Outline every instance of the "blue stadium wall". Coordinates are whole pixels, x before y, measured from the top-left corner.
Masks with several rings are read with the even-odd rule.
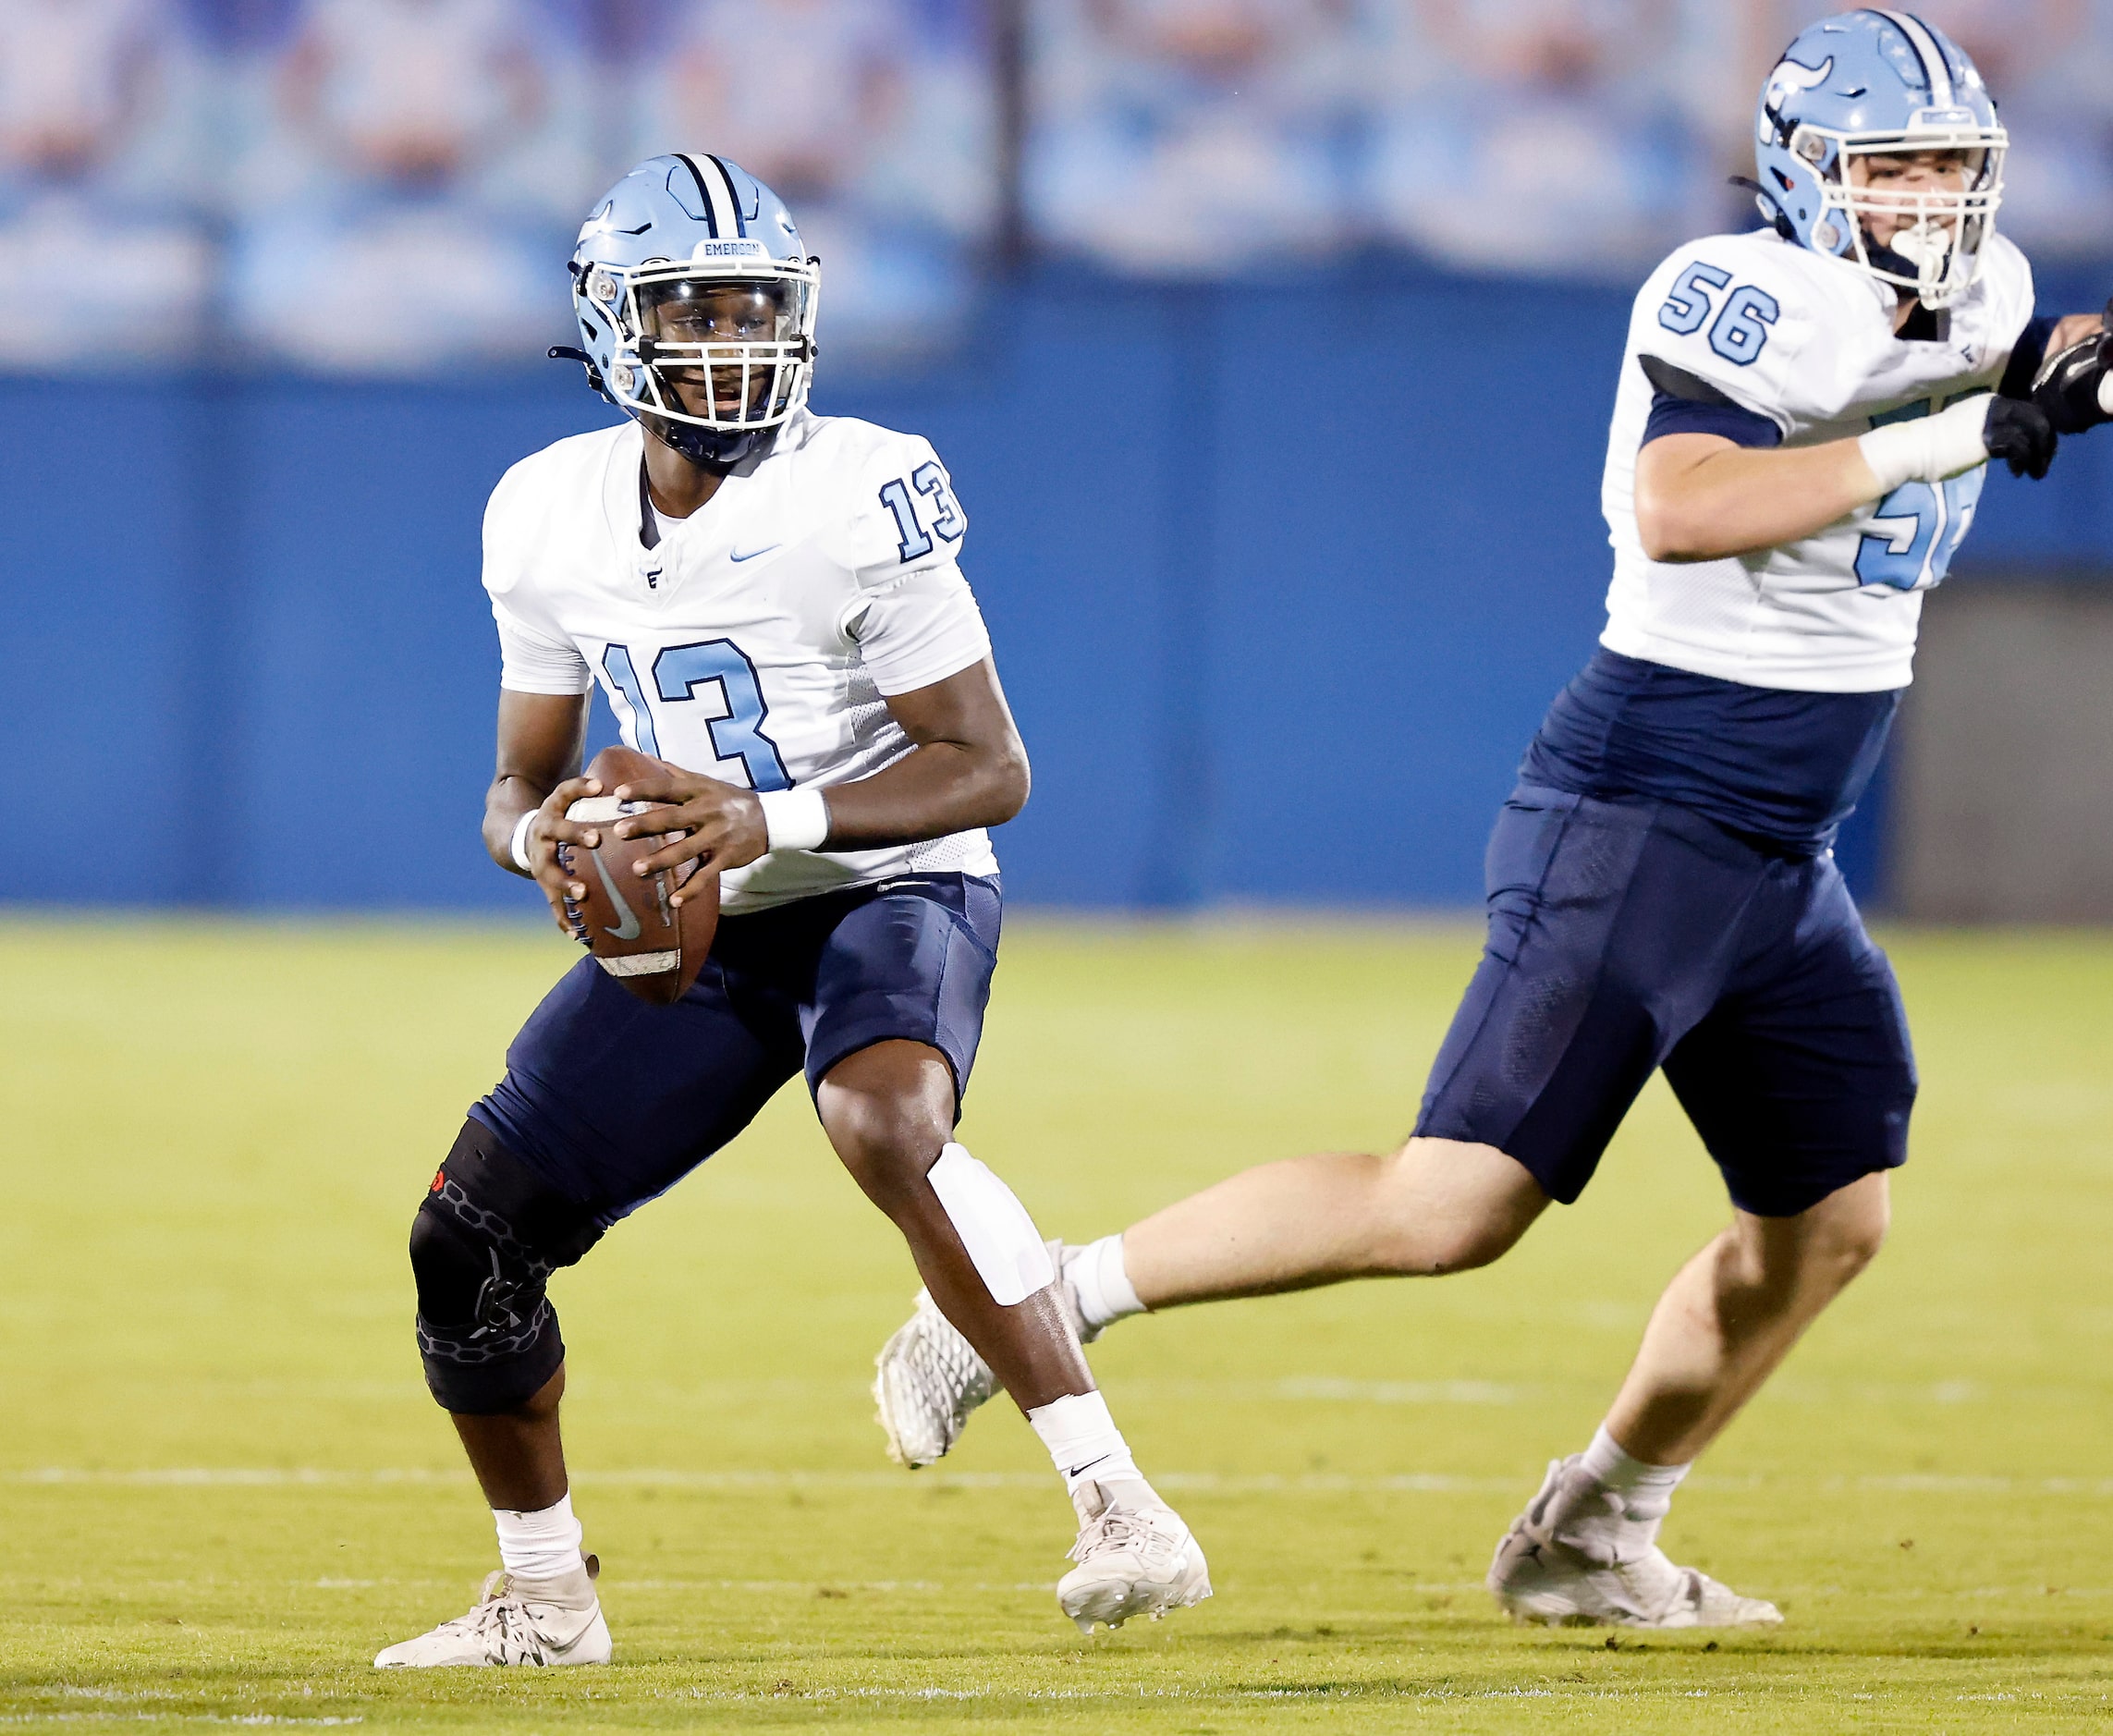
[[[1013,897],[1056,905],[1176,908],[1228,901],[1453,907],[1478,900],[1482,839],[1540,711],[1593,645],[1607,566],[1596,487],[1628,298],[1601,288],[1348,275],[1290,286],[1154,289],[1048,274],[995,292],[971,350],[912,380],[822,378],[816,406],[929,434],[949,465],[972,520],[964,560],[983,604],[1037,775],[1032,802],[998,840]],[[234,375],[116,381],[0,381],[0,674],[15,725],[18,807],[95,813],[95,825],[18,859],[6,899],[263,909],[525,909],[531,895],[484,860],[476,825],[489,768],[496,653],[477,575],[481,502],[509,461],[609,416],[567,367],[516,376],[399,385]],[[2052,483],[1992,484],[1970,549],[1985,565],[2108,565],[2113,539],[2104,436],[2065,453]],[[1884,782],[1841,850],[1863,888],[1883,894]],[[2047,284],[2042,305],[2099,306],[2103,284]]]

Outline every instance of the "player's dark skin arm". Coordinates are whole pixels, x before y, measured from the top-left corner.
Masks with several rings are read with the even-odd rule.
[[[565,816],[572,801],[602,793],[599,781],[580,776],[591,696],[531,694],[502,690],[498,710],[497,757],[494,781],[487,793],[482,837],[492,859],[511,873],[520,872],[511,854],[512,835],[522,813],[542,810],[527,841],[535,876],[562,931],[572,933],[562,910],[565,896],[584,897],[584,886],[566,879],[557,867],[554,850],[558,843],[578,843],[592,849],[600,840],[594,828],[569,822]]]

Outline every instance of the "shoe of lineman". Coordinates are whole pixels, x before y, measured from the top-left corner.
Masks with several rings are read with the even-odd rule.
[[[959,1438],[971,1415],[1001,1389],[994,1372],[934,1304],[926,1290],[918,1291],[910,1318],[889,1339],[877,1358],[873,1393],[889,1458],[910,1470],[930,1465],[944,1457]],[[1099,1336],[1087,1328],[1065,1271],[1067,1249],[1059,1240],[1046,1243],[1059,1274],[1058,1292],[1082,1343]]]
[[[1678,1567],[1654,1544],[1628,1559],[1608,1545],[1563,1534],[1577,1520],[1605,1510],[1612,1498],[1582,1470],[1577,1456],[1553,1461],[1542,1488],[1500,1542],[1486,1581],[1500,1605],[1515,1620],[1558,1625],[1615,1625],[1655,1629],[1772,1625],[1783,1620],[1776,1605],[1742,1595],[1694,1569]]]
[[[946,1318],[925,1290],[919,1290],[911,1317],[891,1336],[877,1357],[873,1392],[889,1458],[910,1470],[933,1464],[947,1453],[959,1437],[971,1414],[1000,1389],[995,1374],[965,1339]]]
[[[556,1666],[603,1664],[610,1660],[613,1644],[592,1583],[600,1566],[596,1558],[588,1555],[577,1571],[553,1579],[530,1581],[495,1571],[487,1577],[480,1602],[464,1616],[444,1622],[424,1635],[385,1648],[374,1659],[375,1668]]]
[[[1074,1497],[1082,1529],[1069,1557],[1078,1564],[1058,1582],[1057,1597],[1062,1611],[1088,1634],[1098,1621],[1114,1630],[1139,1614],[1160,1620],[1168,1610],[1191,1607],[1212,1595],[1205,1558],[1184,1522],[1142,1481],[1107,1486],[1090,1481],[1081,1485]]]

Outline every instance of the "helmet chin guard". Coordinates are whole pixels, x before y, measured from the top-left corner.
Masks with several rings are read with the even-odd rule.
[[[1773,69],[1762,92],[1756,117],[1757,202],[1789,237],[1814,251],[1834,256],[1936,311],[1956,303],[1975,283],[2000,199],[2008,139],[1977,67],[1956,43],[1910,13],[1866,7],[1823,19],[1800,33]],[[1955,184],[1911,190],[1871,184],[1865,177],[1869,160],[1941,152],[1957,154]],[[1882,243],[1872,226],[1881,221],[1899,226]]]
[[[700,428],[689,422],[642,415],[638,419],[650,433],[700,468],[723,473],[733,469],[764,445],[773,429],[754,429],[738,433]]]
[[[767,188],[723,158],[671,153],[638,165],[602,202],[582,229],[570,265],[575,307],[592,384],[663,442],[702,467],[724,471],[759,451],[805,401],[812,373],[820,263],[805,254],[788,211]]]

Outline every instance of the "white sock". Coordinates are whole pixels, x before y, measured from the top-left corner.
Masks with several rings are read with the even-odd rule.
[[[1691,1463],[1658,1465],[1637,1460],[1621,1448],[1602,1424],[1581,1458],[1581,1467],[1605,1490],[1617,1498],[1620,1510],[1620,1522],[1646,1527],[1654,1539],[1659,1523],[1668,1511],[1674,1491],[1691,1469]]]
[[[569,1492],[552,1506],[536,1511],[494,1510],[503,1566],[510,1575],[537,1580],[550,1580],[580,1569],[583,1528],[573,1513]]]
[[[1028,1420],[1050,1453],[1056,1468],[1064,1479],[1067,1494],[1073,1494],[1082,1481],[1108,1484],[1142,1480],[1121,1433],[1115,1425],[1103,1394],[1096,1392],[1064,1397],[1028,1412]]]
[[[1073,1289],[1087,1326],[1095,1331],[1118,1319],[1148,1311],[1131,1285],[1125,1265],[1121,1234],[1100,1239],[1069,1255],[1063,1269]]]

